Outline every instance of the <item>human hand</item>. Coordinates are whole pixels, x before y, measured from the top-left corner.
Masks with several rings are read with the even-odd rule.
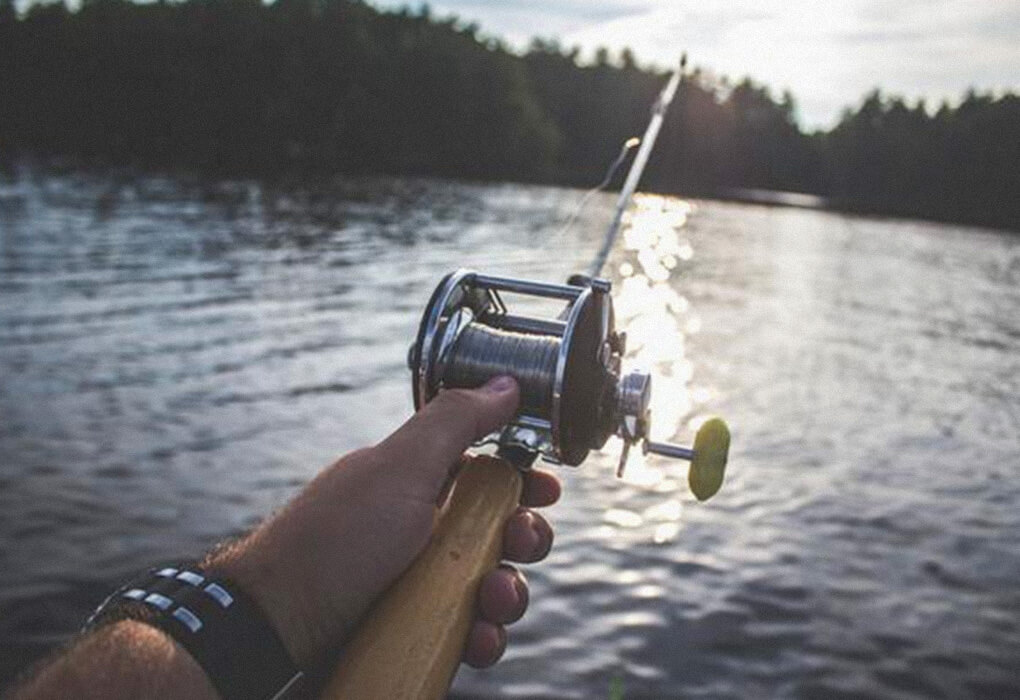
[[[515,381],[499,377],[478,390],[445,390],[379,445],[351,453],[324,470],[281,511],[246,538],[212,555],[204,568],[235,580],[261,604],[295,661],[304,668],[318,662],[324,653],[346,640],[376,598],[392,584],[424,548],[432,532],[438,511],[468,445],[509,421],[520,399]],[[470,631],[463,659],[476,668],[493,664],[502,654],[507,640],[503,626],[521,618],[528,603],[528,588],[522,573],[506,563],[484,577],[479,592],[476,619]],[[515,562],[534,562],[546,557],[554,538],[548,522],[530,508],[554,504],[560,493],[559,481],[549,473],[534,470],[525,476],[521,506],[507,522],[504,539],[504,558]]]

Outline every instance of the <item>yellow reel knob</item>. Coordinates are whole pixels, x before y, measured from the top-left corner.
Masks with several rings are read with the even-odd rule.
[[[723,482],[730,443],[730,433],[726,423],[721,418],[713,417],[704,423],[697,432],[693,448],[694,454],[689,472],[688,479],[690,488],[699,501],[704,501],[712,497],[720,488]]]

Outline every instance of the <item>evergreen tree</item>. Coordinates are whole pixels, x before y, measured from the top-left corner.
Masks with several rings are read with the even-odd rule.
[[[524,56],[512,53],[498,40],[479,36],[478,26],[435,16],[428,6],[384,13],[359,0],[187,0],[138,4],[124,0],[84,0],[73,13],[61,3],[34,4],[19,16],[11,0],[0,0],[0,159],[20,151],[76,157],[85,162],[188,168],[215,173],[416,173],[458,177],[550,181],[586,186],[597,182],[625,139],[642,133],[653,101],[668,75],[639,67],[632,51],[623,50],[615,62],[604,47],[585,65],[577,48],[564,49],[556,40],[535,39]],[[798,127],[794,97],[785,91],[779,98],[752,80],[712,79],[696,70],[688,74],[651,159],[642,187],[664,192],[718,196],[749,188],[795,190],[828,196],[845,208],[1020,228],[1020,96],[968,93],[957,106],[943,104],[931,115],[924,105],[872,92],[829,133],[806,134]]]

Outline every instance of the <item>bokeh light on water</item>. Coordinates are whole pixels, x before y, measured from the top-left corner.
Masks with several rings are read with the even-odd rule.
[[[681,423],[690,413],[692,406],[692,366],[685,356],[685,339],[699,324],[688,302],[670,282],[679,261],[691,260],[693,249],[684,236],[684,226],[692,206],[685,201],[640,194],[625,219],[620,249],[614,259],[618,280],[614,294],[617,328],[627,334],[628,349],[626,359],[630,366],[650,372],[652,376],[652,439],[673,440]],[[637,448],[631,451],[623,478],[629,483],[666,490],[683,482],[674,476],[682,472],[681,466],[653,456],[644,456]],[[656,537],[662,539],[673,525],[666,524],[656,531]],[[619,449],[619,442],[614,440],[606,447]],[[697,395],[704,400],[707,396],[702,388]]]

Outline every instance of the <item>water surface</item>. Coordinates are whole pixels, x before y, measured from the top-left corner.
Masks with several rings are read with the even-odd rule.
[[[853,218],[827,212],[645,197],[609,266],[634,359],[655,371],[655,437],[687,440],[706,414],[723,414],[734,429],[731,468],[721,494],[701,505],[687,492],[680,464],[633,458],[625,481],[613,480],[615,445],[577,470],[562,468],[566,495],[550,512],[558,542],[547,562],[527,569],[533,592],[529,616],[511,629],[511,649],[499,667],[459,674],[456,697],[604,698],[617,678],[629,697],[1004,697],[1020,695],[1020,239],[1009,234],[922,223]],[[338,453],[377,441],[409,414],[410,388],[404,359],[423,305],[442,274],[457,266],[556,281],[587,265],[599,242],[613,197],[599,198],[569,232],[558,231],[580,194],[564,189],[409,180],[359,180],[298,187],[99,174],[23,172],[0,182],[0,675],[8,677],[69,634],[113,585],[151,563],[195,555],[226,534],[241,531],[284,500]]]

